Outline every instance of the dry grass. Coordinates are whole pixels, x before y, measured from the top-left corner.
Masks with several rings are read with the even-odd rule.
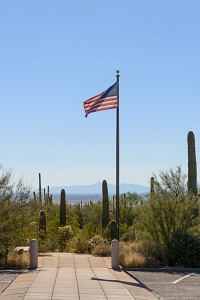
[[[120,262],[121,266],[126,267],[138,268],[145,267],[159,267],[161,262],[164,261],[164,257],[163,250],[161,246],[155,243],[148,241],[136,241],[132,242],[122,242],[120,245]]]
[[[121,242],[120,245],[120,265],[125,268],[133,268],[154,267],[158,267],[159,265],[159,256],[163,254],[162,253],[161,248],[156,244],[151,242],[145,241],[136,241],[132,242]],[[91,250],[91,254],[97,256],[111,256],[111,245],[109,244],[99,244],[94,246]]]
[[[121,243],[120,246],[120,264],[122,267],[131,268],[139,268],[146,267],[147,265],[146,258],[140,253],[138,251],[139,246],[137,242],[133,242],[129,243]]]
[[[105,256],[103,257],[107,256],[111,256],[111,245],[109,244],[97,244],[99,245],[95,245],[93,249],[91,250],[91,254],[95,256],[103,256],[101,257]]]
[[[20,255],[16,254],[17,253],[12,253],[8,254],[7,260],[6,267],[19,268],[28,268],[30,264],[30,256],[29,252],[24,252]],[[0,266],[5,266],[5,259],[1,259],[0,264]]]

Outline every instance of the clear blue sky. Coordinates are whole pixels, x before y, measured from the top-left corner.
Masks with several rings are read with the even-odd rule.
[[[83,101],[103,91],[115,82],[117,68],[120,72],[120,183],[131,183],[147,185],[152,174],[180,164],[187,174],[187,133],[191,130],[195,133],[196,144],[197,167],[200,160],[200,17],[200,0],[170,0],[166,1],[154,0],[111,0],[107,1],[91,0],[61,0],[57,1],[47,0],[1,0],[0,7],[0,138],[1,142],[0,153],[0,161],[6,169],[12,169],[16,179],[22,175],[25,181],[34,188],[38,188],[38,172],[42,174],[42,186],[86,185],[105,179],[110,183],[115,184],[115,143],[116,109],[90,114],[86,120],[84,116]],[[197,174],[200,182],[200,167]]]

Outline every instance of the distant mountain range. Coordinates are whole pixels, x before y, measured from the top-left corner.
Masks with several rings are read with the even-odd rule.
[[[66,193],[69,194],[74,194],[101,195],[102,191],[102,182],[98,181],[99,182],[89,185],[83,185],[63,186],[58,186],[50,187],[50,193],[53,194],[59,194],[61,191],[61,189],[65,189]],[[128,183],[124,183],[119,185],[120,193],[120,194],[130,192],[135,192],[139,194],[148,193],[151,187]],[[108,191],[109,195],[113,195],[116,194],[116,186],[112,184],[108,183]],[[36,193],[39,190],[35,190]]]

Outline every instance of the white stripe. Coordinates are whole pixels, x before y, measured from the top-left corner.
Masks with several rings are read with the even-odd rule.
[[[96,103],[96,105],[99,105],[99,103],[104,103],[109,102],[107,103],[111,102],[109,103],[116,102],[117,104],[117,97],[115,96],[111,96],[113,97],[109,97],[101,98],[99,102]],[[87,110],[87,108],[92,106],[96,101],[97,98],[91,100],[87,103],[88,102],[84,103],[85,110],[86,108]]]
[[[93,109],[100,107],[106,107],[113,106],[117,106],[117,102],[115,101],[111,101],[113,102],[105,102],[99,103],[95,105],[92,107],[90,108]]]
[[[113,105],[109,104],[108,105],[104,105],[100,106],[97,108],[96,107],[97,111],[99,109],[105,109],[110,107],[111,108],[117,108],[117,104],[111,104]]]
[[[180,278],[177,280],[171,283],[175,284],[188,277],[192,275],[198,274],[196,273],[190,273],[192,274],[185,275],[185,276]]]
[[[93,112],[101,110],[112,109],[113,108],[117,108],[117,105],[103,105],[105,106],[101,106],[95,107],[89,110],[89,112]]]

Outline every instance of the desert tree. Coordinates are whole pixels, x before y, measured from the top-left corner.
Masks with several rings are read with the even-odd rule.
[[[25,243],[26,227],[30,221],[29,217],[31,213],[31,209],[32,201],[29,197],[30,187],[25,185],[22,178],[19,179],[15,182],[13,182],[13,178],[12,171],[4,169],[2,165],[0,165],[0,220],[0,244],[3,248],[8,250],[10,247],[15,246],[19,243]]]

